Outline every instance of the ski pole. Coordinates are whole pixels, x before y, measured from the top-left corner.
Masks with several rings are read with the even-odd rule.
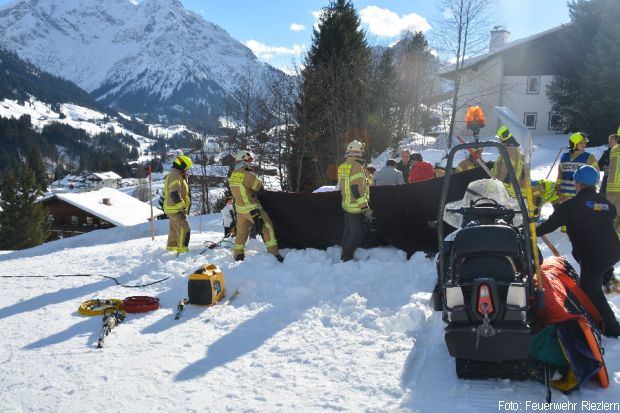
[[[554,168],[557,161],[564,148],[562,146],[558,152],[554,161],[552,165],[549,170],[548,174],[546,175],[545,179],[548,179],[551,173]]]
[[[468,150],[473,159],[479,164],[488,175],[490,177],[492,177],[492,174],[488,167],[484,163],[475,153],[472,148],[468,148]],[[463,144],[466,143],[463,138],[459,135],[455,136],[459,142]]]

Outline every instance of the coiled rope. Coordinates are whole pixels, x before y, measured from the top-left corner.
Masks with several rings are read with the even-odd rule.
[[[128,313],[141,313],[159,309],[160,298],[145,296],[132,296],[124,299],[122,303],[122,310]]]
[[[120,311],[124,315],[125,313],[122,308],[123,300],[114,298],[112,299],[93,299],[84,301],[79,307],[78,312],[83,315],[90,316],[105,315],[107,311],[112,309]]]

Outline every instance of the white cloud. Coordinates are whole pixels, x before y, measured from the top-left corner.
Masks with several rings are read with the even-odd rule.
[[[302,54],[305,49],[305,45],[294,45],[289,48],[286,47],[270,46],[252,39],[246,42],[245,45],[250,48],[255,55],[260,59],[264,60],[268,60],[272,59],[275,55],[286,55],[297,56]]]
[[[315,20],[313,25],[314,29],[318,31],[319,29],[318,25],[319,21],[323,16],[325,12],[324,8],[320,10],[314,11],[310,11],[310,13],[314,18]]]
[[[381,8],[376,6],[369,6],[361,10],[360,15],[362,22],[368,25],[369,30],[372,34],[383,37],[396,37],[404,31],[415,32],[426,32],[432,28],[425,18],[413,13],[400,16],[396,13],[390,10]]]
[[[292,22],[289,28],[292,31],[297,32],[305,30],[306,28],[303,24],[299,24]]]

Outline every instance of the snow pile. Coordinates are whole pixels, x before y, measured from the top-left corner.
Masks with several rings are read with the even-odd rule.
[[[533,381],[518,382],[506,380],[472,381],[458,380],[443,340],[443,325],[440,314],[433,312],[429,301],[436,277],[435,261],[418,252],[408,260],[404,252],[388,247],[357,251],[355,262],[340,263],[340,247],[318,250],[284,250],[285,260],[281,265],[267,253],[261,240],[249,240],[246,261],[234,262],[229,248],[204,250],[203,241],[217,241],[222,235],[220,215],[192,217],[191,253],[178,256],[165,252],[168,221],[155,222],[155,241],[151,241],[149,224],[98,231],[45,244],[36,248],[0,255],[1,275],[99,274],[117,277],[121,283],[144,284],[171,276],[170,280],[140,289],[125,289],[101,277],[7,278],[0,279],[0,318],[3,329],[0,338],[0,402],[3,412],[30,411],[177,411],[344,411],[497,412],[500,401],[522,403],[544,401],[545,387]],[[173,318],[178,300],[187,296],[187,274],[205,262],[217,263],[225,274],[228,292],[238,286],[242,294],[207,324],[204,319],[220,309],[187,306],[180,321]],[[129,315],[107,338],[103,349],[94,348],[101,329],[101,317],[87,317],[77,314],[79,303],[92,298],[122,298],[132,295],[149,295],[161,298],[161,309],[152,313]],[[553,392],[555,402],[620,402],[620,340],[603,339],[611,385],[604,391],[591,382],[569,395]],[[565,137],[540,142],[534,156],[535,168],[545,174]],[[549,236],[563,254],[571,254],[567,236],[558,231]],[[616,314],[620,316],[620,295],[610,296]],[[551,253],[542,245],[545,257]]]

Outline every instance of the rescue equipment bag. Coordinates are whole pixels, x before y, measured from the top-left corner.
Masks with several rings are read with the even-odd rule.
[[[189,277],[188,282],[188,291],[189,303],[195,305],[213,305],[224,297],[224,290],[225,286],[223,273],[216,264],[205,264],[192,273]]]

